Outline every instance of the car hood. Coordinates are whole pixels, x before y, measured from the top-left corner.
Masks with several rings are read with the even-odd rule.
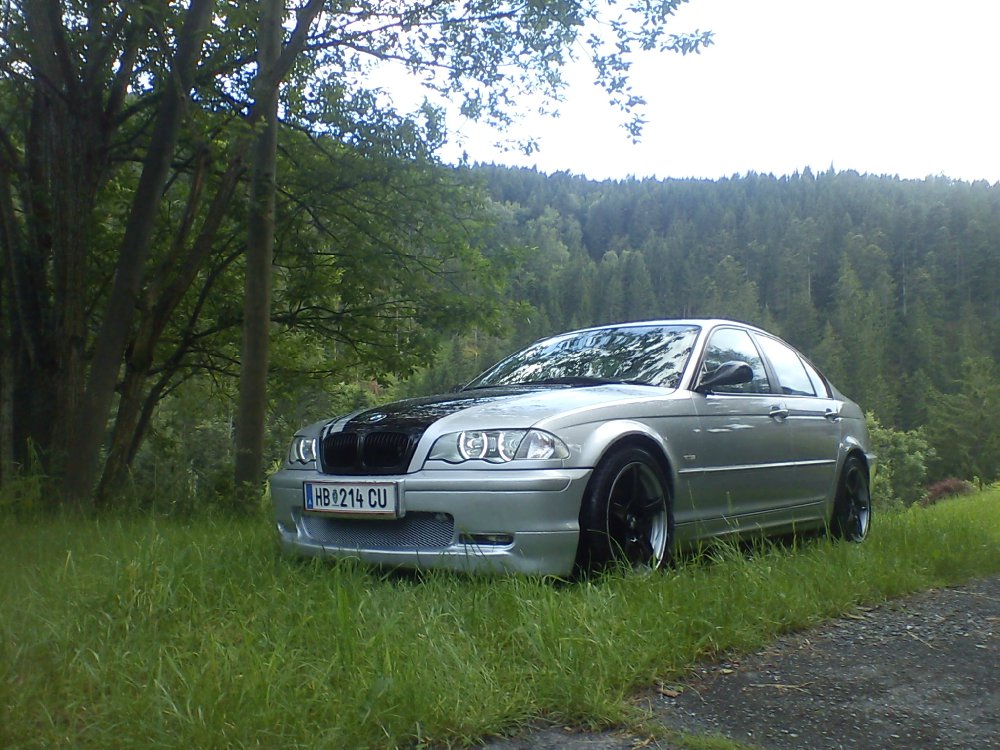
[[[665,389],[648,386],[622,385],[573,386],[559,385],[521,385],[462,391],[430,397],[403,400],[352,414],[337,423],[332,429],[349,431],[386,430],[421,431],[437,421],[444,430],[452,426],[456,429],[482,428],[530,427],[545,419],[570,412],[626,401],[643,400],[672,393]]]

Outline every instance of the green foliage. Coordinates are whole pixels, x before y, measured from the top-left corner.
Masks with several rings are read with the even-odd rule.
[[[991,482],[1000,477],[1000,372],[994,360],[981,355],[967,358],[961,364],[961,378],[953,384],[954,392],[937,394],[932,397],[929,408],[928,437],[938,456],[932,465],[934,479],[952,476]]]
[[[890,334],[895,293],[894,285],[888,270],[888,258],[879,246],[869,243],[864,236],[851,234],[846,239],[836,287],[836,303],[831,312],[831,319],[847,357],[846,381],[839,384],[848,394],[854,394],[863,408],[874,412],[890,423],[895,419],[897,412],[896,394],[887,380]]]
[[[232,468],[233,458],[234,401],[230,392],[232,382],[226,381],[214,385],[209,381],[194,378],[160,401],[152,428],[124,483],[110,500],[118,507],[146,510],[177,517],[186,517],[205,509],[226,509],[233,500]],[[265,449],[265,464],[274,468],[285,458],[291,436],[304,425],[372,406],[385,400],[388,396],[376,381],[346,383],[333,380],[318,381],[302,375],[295,377],[287,373],[277,379],[271,391],[267,429],[269,439]]]
[[[707,317],[724,317],[754,324],[762,324],[757,284],[747,276],[746,270],[732,255],[726,255],[711,269],[711,273],[704,277],[697,307],[692,314]]]
[[[1000,492],[994,491],[882,517],[864,545],[814,540],[796,546],[718,547],[711,560],[691,559],[663,574],[623,573],[569,586],[527,577],[387,574],[353,564],[279,559],[268,520],[203,513],[183,522],[134,513],[130,517],[0,519],[0,543],[10,563],[0,579],[0,746],[86,748],[267,746],[376,748],[471,744],[539,718],[570,725],[609,726],[643,720],[630,699],[634,690],[685,675],[697,660],[759,648],[778,634],[807,626],[860,605],[1000,571]]]
[[[930,479],[947,475],[995,477],[1000,461],[995,447],[1000,436],[991,389],[1000,355],[1000,245],[992,239],[1000,235],[1000,187],[937,178],[919,181],[833,172],[776,177],[752,174],[714,182],[694,180],[596,182],[564,173],[544,175],[532,170],[480,167],[471,170],[503,206],[506,243],[523,250],[508,298],[530,306],[523,323],[495,339],[495,352],[506,355],[532,339],[588,325],[644,317],[733,316],[773,330],[809,356],[842,392],[876,415],[881,424],[905,434],[903,451],[916,435],[932,444],[935,459],[917,443],[912,470],[896,457],[898,489],[884,488],[901,503],[913,502],[927,478],[918,467],[927,465]],[[460,346],[420,376],[427,386],[457,383],[489,362],[465,358]],[[956,381],[956,360],[975,355],[983,359],[975,371],[965,369]]]
[[[872,494],[878,507],[909,506],[925,499],[928,464],[935,459],[935,452],[930,446],[922,429],[903,431],[884,426],[871,411],[866,414],[872,449],[876,456],[876,466]]]
[[[668,34],[665,27],[679,0],[614,7],[598,1],[536,3],[386,0],[349,7],[312,0],[301,3],[133,3],[68,1],[61,3],[6,3],[0,13],[0,226],[0,285],[5,295],[0,333],[4,372],[13,372],[15,410],[3,399],[4,453],[24,462],[29,442],[34,440],[62,490],[87,503],[101,450],[106,447],[102,495],[132,465],[158,401],[191,378],[229,379],[237,370],[247,227],[269,210],[247,203],[246,163],[271,92],[279,92],[281,114],[274,323],[280,328],[275,370],[353,381],[375,375],[405,374],[426,361],[443,338],[460,327],[493,327],[504,280],[502,253],[484,254],[482,197],[435,161],[445,137],[444,102],[456,104],[464,117],[502,126],[513,119],[526,98],[544,107],[559,100],[565,56],[583,53],[593,65],[595,81],[624,113],[633,134],[642,126],[628,73],[632,56],[654,49],[691,53],[712,42],[710,32]],[[431,95],[415,112],[400,112],[378,84],[379,73],[392,66],[413,76]],[[254,48],[267,8],[284,17],[273,65]],[[109,446],[97,443],[111,421]]]
[[[52,502],[51,492],[46,493],[50,485],[50,479],[44,473],[44,469],[38,457],[33,445],[29,445],[28,455],[29,459],[26,465],[8,467],[0,479],[0,518],[11,516],[17,517],[26,516],[30,517],[44,508],[46,504]]]

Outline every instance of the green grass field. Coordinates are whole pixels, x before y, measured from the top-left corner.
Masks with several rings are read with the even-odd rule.
[[[304,747],[371,748],[459,745],[511,730],[537,717],[584,726],[642,722],[629,697],[637,687],[676,678],[695,661],[727,651],[753,649],[779,633],[807,626],[853,607],[1000,571],[1000,489],[876,519],[871,538],[859,547],[816,539],[789,546],[716,550],[662,574],[623,574],[570,585],[522,577],[407,576],[378,573],[355,565],[296,561],[279,556],[267,517],[235,518],[207,515],[186,520],[133,517],[86,520],[68,518],[0,521],[0,747]]]

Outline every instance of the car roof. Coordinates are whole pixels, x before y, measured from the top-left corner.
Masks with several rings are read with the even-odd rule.
[[[759,327],[740,321],[722,318],[679,318],[677,319],[657,319],[606,324],[595,326],[591,326],[561,333],[557,333],[544,338],[551,338],[562,335],[617,328],[676,325],[686,325],[710,328],[719,325],[734,325],[763,333],[768,333]]]

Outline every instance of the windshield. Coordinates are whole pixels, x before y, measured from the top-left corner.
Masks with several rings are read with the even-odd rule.
[[[470,383],[467,388],[528,383],[561,383],[573,385],[591,385],[605,383],[637,383],[675,389],[689,356],[699,328],[692,325],[643,325],[606,328],[565,334],[538,342],[502,361]]]

